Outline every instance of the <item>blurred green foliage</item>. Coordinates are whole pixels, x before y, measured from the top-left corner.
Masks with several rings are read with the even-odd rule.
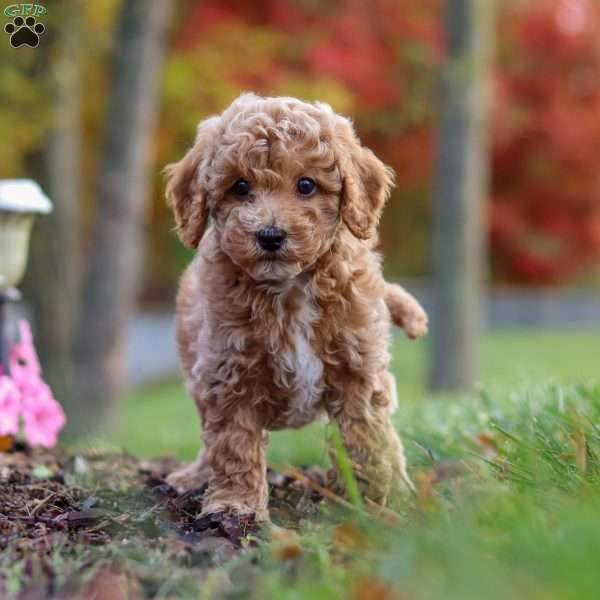
[[[532,382],[541,381],[559,384],[572,384],[576,382],[592,382],[598,380],[597,355],[600,351],[600,339],[595,333],[555,331],[535,332],[526,331],[498,331],[484,335],[482,350],[483,373],[480,385],[492,394],[507,394],[512,390],[531,386]],[[183,388],[181,381],[168,381],[134,391],[119,404],[119,430],[109,439],[84,441],[94,447],[99,443],[117,449],[123,448],[137,455],[151,457],[172,454],[182,459],[194,458],[199,445],[199,421],[194,404]],[[434,411],[461,398],[456,396],[438,397],[425,403],[424,373],[427,346],[425,342],[411,342],[398,334],[392,345],[392,368],[396,378],[401,409],[396,416],[396,421],[401,430],[406,427],[406,412],[421,411],[426,404]],[[270,437],[269,458],[274,464],[322,464],[326,461],[325,434],[322,424],[315,424],[298,431],[273,432]]]

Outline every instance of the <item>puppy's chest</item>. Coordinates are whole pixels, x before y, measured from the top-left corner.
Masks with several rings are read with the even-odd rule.
[[[281,426],[298,427],[313,421],[320,408],[320,403],[323,390],[323,363],[318,352],[316,330],[318,326],[319,316],[317,309],[309,297],[301,296],[294,310],[275,319],[279,326],[271,327],[267,349],[268,360],[270,364],[274,383],[283,402],[281,418]]]

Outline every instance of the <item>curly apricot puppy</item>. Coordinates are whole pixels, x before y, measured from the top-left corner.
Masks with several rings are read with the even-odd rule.
[[[325,412],[339,427],[363,494],[381,506],[411,485],[400,440],[389,418],[396,403],[395,382],[390,372],[388,347],[391,321],[404,328],[411,339],[426,334],[428,317],[415,299],[398,286],[387,284],[381,275],[380,258],[373,249],[377,242],[376,227],[393,182],[393,174],[371,151],[361,145],[349,120],[334,113],[327,104],[303,102],[292,98],[265,98],[245,93],[220,115],[201,121],[194,145],[180,162],[169,166],[167,192],[182,242],[198,251],[182,278],[177,301],[178,343],[188,387],[200,411],[205,449],[194,464],[172,474],[167,481],[182,491],[208,482],[202,513],[225,511],[256,514],[259,519],[268,519],[265,450],[268,430],[301,427]],[[344,489],[340,479],[333,474],[331,484]]]

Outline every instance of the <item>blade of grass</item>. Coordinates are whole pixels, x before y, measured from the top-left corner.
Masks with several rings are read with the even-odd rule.
[[[364,505],[354,473],[345,447],[339,429],[336,424],[330,424],[329,436],[333,446],[336,461],[339,473],[345,486],[346,490],[351,502],[356,509],[364,512]]]

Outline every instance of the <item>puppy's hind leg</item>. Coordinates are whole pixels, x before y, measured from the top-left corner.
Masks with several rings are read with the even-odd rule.
[[[210,467],[206,459],[205,449],[199,449],[198,455],[195,461],[173,472],[166,478],[166,482],[180,493],[182,493],[199,488],[208,483],[210,475]]]

